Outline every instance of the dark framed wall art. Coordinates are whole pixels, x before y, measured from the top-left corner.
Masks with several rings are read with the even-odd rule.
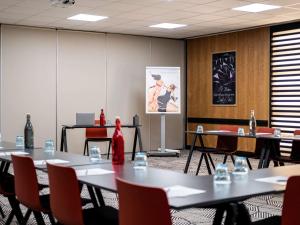
[[[212,55],[212,92],[213,96],[212,97],[214,105],[236,105],[236,51],[230,51],[232,52],[214,53]]]

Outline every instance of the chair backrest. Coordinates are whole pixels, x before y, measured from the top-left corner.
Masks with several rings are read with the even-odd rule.
[[[217,141],[217,149],[221,149],[223,151],[233,152],[237,150],[238,142],[238,137],[236,136],[223,136],[219,135]],[[221,130],[229,131],[238,133],[238,126],[230,125],[220,125],[218,129]]]
[[[262,149],[263,148],[265,144],[265,140],[261,139],[262,138],[257,138],[259,139],[256,139],[255,151],[255,155],[259,157],[261,153]],[[263,133],[270,134],[274,134],[275,130],[275,128],[263,127],[259,127],[256,129],[256,133]],[[281,142],[277,141],[276,141],[275,145],[276,149],[276,153],[278,149],[279,152],[279,143]]]
[[[83,225],[83,217],[82,213],[80,193],[78,181],[75,172],[73,168],[60,166],[59,165],[47,164],[48,174],[49,178],[50,196],[50,202],[51,210],[54,216],[59,222],[60,224],[69,225]]]
[[[18,200],[24,205],[32,209],[37,211],[41,211],[42,208],[39,196],[39,190],[37,177],[34,165],[32,158],[24,156],[22,156],[12,155],[13,168],[14,172],[15,186],[15,193],[17,197]]]
[[[292,143],[291,155],[290,156],[292,160],[300,160],[300,141],[296,140],[295,139]],[[294,133],[294,135],[300,135],[300,130],[295,130]]]
[[[293,176],[288,179],[286,189],[284,196],[283,206],[281,222],[281,225],[294,225],[299,224],[299,218],[300,198],[299,192],[300,182],[300,176]]]
[[[127,182],[118,178],[116,179],[119,198],[119,225],[168,225],[172,225],[168,201],[166,194],[164,190],[159,188],[141,186]]]
[[[106,138],[107,136],[107,128],[86,128],[86,138]],[[95,124],[100,124],[100,120],[95,120]]]

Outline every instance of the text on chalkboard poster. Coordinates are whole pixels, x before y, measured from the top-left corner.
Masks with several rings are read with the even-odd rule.
[[[213,54],[212,59],[212,71],[213,91],[213,104],[222,105],[231,105],[236,104],[236,52],[226,52],[224,53],[217,53]]]

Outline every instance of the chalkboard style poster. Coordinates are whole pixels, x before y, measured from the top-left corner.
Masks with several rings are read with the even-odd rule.
[[[226,52],[224,53],[217,53],[213,54],[212,59],[212,71],[213,91],[213,104],[220,105],[232,105],[236,104],[236,52]]]
[[[180,67],[146,67],[146,113],[152,114],[180,114],[181,99],[180,98]]]

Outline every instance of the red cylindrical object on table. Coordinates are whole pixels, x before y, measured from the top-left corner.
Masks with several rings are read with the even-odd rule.
[[[100,118],[100,126],[104,126],[106,123],[105,116],[103,110],[104,109],[101,109]]]
[[[124,140],[123,135],[121,131],[121,123],[119,118],[117,118],[116,121],[116,126],[112,139],[112,163],[115,165],[119,165],[124,164]]]

